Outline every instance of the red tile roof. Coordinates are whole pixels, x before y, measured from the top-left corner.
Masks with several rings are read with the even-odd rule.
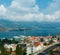
[[[10,50],[6,50],[6,52],[10,53],[11,51]]]
[[[42,44],[40,43],[42,42],[37,42],[33,45],[36,47]]]
[[[30,37],[27,39],[32,40],[36,39],[34,38],[36,37]]]

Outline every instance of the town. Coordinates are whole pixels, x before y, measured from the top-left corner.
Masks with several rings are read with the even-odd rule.
[[[49,36],[51,35],[47,36],[25,36],[21,35],[19,36],[15,36],[12,38],[11,39],[3,38],[0,39],[0,55],[42,55],[44,51],[45,50],[49,48],[52,49],[50,47],[56,45],[56,44],[60,44],[60,40],[60,36]],[[55,53],[51,50],[47,51],[45,51],[47,52],[43,54],[48,55],[56,54],[55,55],[59,54],[57,53],[55,51]],[[59,46],[54,48],[52,47],[53,50],[56,51],[56,49],[59,49],[60,51],[60,45]],[[52,52],[53,52],[53,53],[52,54]],[[60,55],[60,52],[59,53]]]

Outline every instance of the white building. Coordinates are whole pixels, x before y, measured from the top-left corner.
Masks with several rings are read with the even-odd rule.
[[[6,44],[3,46],[7,49],[12,49],[12,51],[15,51],[16,50],[16,46],[18,45],[14,44]]]
[[[44,45],[43,47],[43,44],[36,43],[36,45],[35,43],[32,47],[31,45],[27,47],[27,55],[31,54],[43,49]]]

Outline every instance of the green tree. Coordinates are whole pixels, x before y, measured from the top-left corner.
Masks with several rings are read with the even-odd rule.
[[[28,54],[31,55],[33,54]]]
[[[3,46],[2,40],[0,38],[0,46]]]
[[[15,38],[13,38],[12,43],[13,43],[17,42],[15,40]]]
[[[5,54],[3,55],[10,55],[10,53],[5,52]]]
[[[24,55],[28,54],[26,52],[26,47],[23,51],[23,55]]]
[[[4,46],[0,46],[1,55],[4,55],[5,54],[5,50]]]
[[[23,55],[23,52],[22,47],[21,47],[18,45],[17,44],[16,51],[16,55]]]
[[[50,55],[54,55],[54,51],[52,50],[50,50],[49,53]]]
[[[10,54],[12,52],[12,48],[10,48]]]

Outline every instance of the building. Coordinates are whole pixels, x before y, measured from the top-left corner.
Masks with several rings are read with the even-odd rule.
[[[29,45],[31,46],[28,46],[26,50],[27,50],[27,55],[32,54],[38,51],[43,49],[44,46],[43,45],[41,42],[34,42],[36,43]]]

